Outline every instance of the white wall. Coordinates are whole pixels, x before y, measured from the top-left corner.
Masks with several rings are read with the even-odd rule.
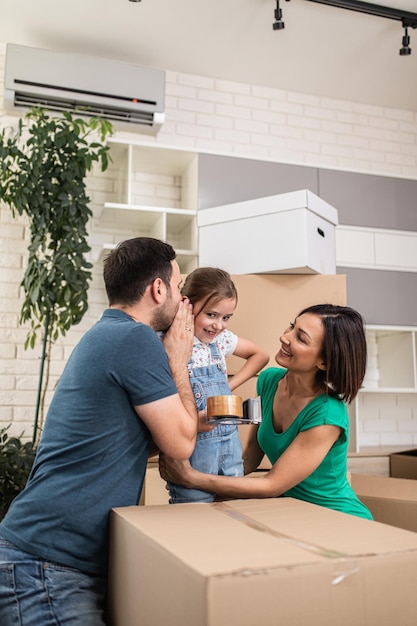
[[[353,171],[417,179],[417,111],[391,109],[237,83],[167,71],[166,98],[166,121],[156,138],[135,132],[134,137],[141,143],[192,149],[197,151]],[[27,243],[27,228],[23,219],[13,219],[9,209],[3,204],[0,208],[0,427],[12,422],[12,433],[31,436],[39,370],[39,349],[24,351],[23,346],[26,330],[19,325],[19,314],[22,298],[20,283],[24,272]],[[65,340],[59,340],[54,348],[52,364],[52,390],[73,347],[83,332],[92,325],[107,304],[101,278],[101,264],[98,260],[94,266],[94,277],[89,293],[90,308],[80,325],[71,329]],[[114,189],[115,172],[111,168],[103,174],[97,172],[88,180],[93,212],[97,213]],[[417,409],[412,403],[409,409],[409,429],[404,438],[404,445],[417,444]],[[100,231],[93,218],[91,225],[92,244],[109,239],[109,234],[118,241],[130,232],[107,233]],[[2,103],[5,44],[0,44],[0,98]],[[119,137],[131,138],[131,133],[118,133]],[[394,424],[392,428],[396,429],[405,427]]]

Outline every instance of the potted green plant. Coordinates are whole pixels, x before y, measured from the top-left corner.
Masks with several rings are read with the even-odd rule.
[[[24,488],[34,460],[35,454],[35,448],[32,442],[23,442],[22,437],[10,437],[7,432],[10,425],[0,430],[0,520],[3,518],[10,504],[17,494]]]
[[[87,239],[87,223],[92,213],[89,207],[90,200],[86,192],[86,177],[96,161],[104,171],[108,165],[108,148],[104,139],[113,132],[112,123],[98,117],[87,119],[66,112],[58,117],[50,117],[42,108],[33,108],[19,121],[17,133],[12,134],[4,128],[0,134],[0,199],[10,206],[13,215],[26,216],[30,230],[27,265],[22,282],[24,298],[20,313],[20,322],[30,324],[24,348],[34,347],[39,337],[42,339],[42,354],[32,442],[36,444],[40,434],[44,417],[45,395],[48,386],[52,344],[61,335],[65,335],[71,326],[80,322],[88,307],[87,295],[92,267],[85,256],[90,250]]]

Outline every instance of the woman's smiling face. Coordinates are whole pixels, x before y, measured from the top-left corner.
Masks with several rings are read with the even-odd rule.
[[[213,300],[205,304],[203,300],[195,302],[193,309],[195,317],[194,322],[194,333],[198,340],[204,343],[211,343],[217,335],[226,328],[229,321],[233,314],[236,307],[236,298]]]
[[[306,313],[297,318],[284,332],[280,339],[281,343],[281,347],[275,357],[276,362],[282,366],[295,371],[306,371],[317,368],[321,369],[325,369],[323,361],[321,356],[324,336],[324,330],[322,322],[319,316],[310,313]]]

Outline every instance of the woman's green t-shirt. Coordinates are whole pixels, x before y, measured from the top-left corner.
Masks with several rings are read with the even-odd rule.
[[[314,472],[299,484],[282,495],[299,499],[361,517],[372,519],[371,513],[358,498],[349,483],[347,476],[347,456],[349,432],[349,421],[347,408],[344,402],[336,397],[323,394],[313,399],[298,415],[288,429],[279,434],[273,428],[272,411],[273,401],[279,381],[285,376],[287,370],[282,368],[269,368],[260,373],[257,384],[257,393],[261,396],[262,406],[262,421],[258,430],[258,443],[273,465],[295,439],[298,433],[320,425],[328,424],[340,427],[341,434],[324,459]]]

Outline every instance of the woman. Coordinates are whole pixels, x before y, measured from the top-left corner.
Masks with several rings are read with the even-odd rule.
[[[245,475],[254,472],[265,453],[272,464],[272,468],[261,476],[227,477],[199,473],[186,462],[177,462],[160,455],[160,475],[166,480],[215,493],[218,498],[261,498],[288,496],[372,520],[371,512],[358,500],[347,479],[347,456],[349,429],[347,406],[356,396],[364,378],[366,365],[366,342],[362,317],[353,309],[337,305],[319,304],[303,309],[280,338],[281,346],[274,359],[280,367],[265,369],[258,377],[257,392],[261,396],[263,419],[258,428],[254,427],[244,452]]]

